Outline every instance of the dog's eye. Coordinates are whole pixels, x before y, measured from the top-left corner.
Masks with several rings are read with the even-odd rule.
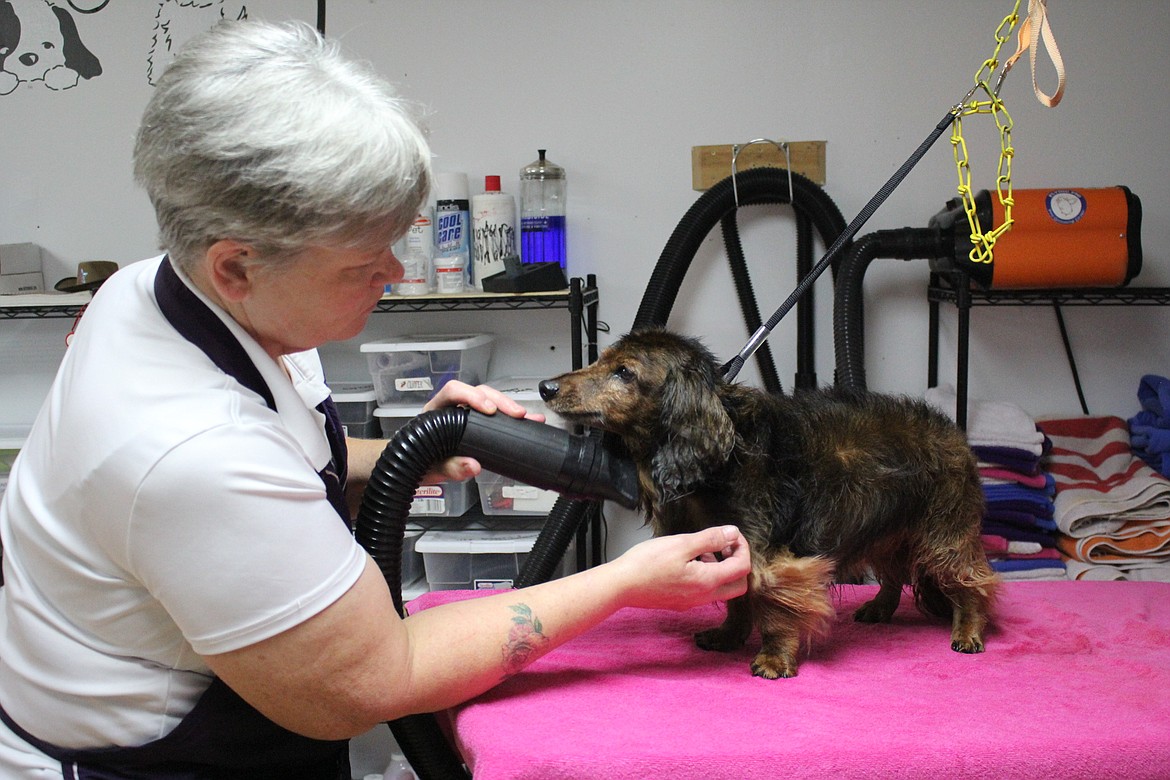
[[[635,377],[634,373],[631,369],[624,365],[621,365],[616,368],[613,375],[623,382],[628,383],[633,381]]]

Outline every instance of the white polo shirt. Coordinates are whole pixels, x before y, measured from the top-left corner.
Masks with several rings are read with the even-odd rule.
[[[328,502],[318,471],[331,459],[321,414],[313,408],[329,394],[315,350],[283,358],[292,380],[231,318],[200,295],[240,341],[272,391],[278,410],[219,370],[199,348],[183,339],[161,314],[153,292],[159,257],[124,268],[102,286],[85,313],[13,472],[0,511],[5,586],[0,590],[0,703],[17,723],[40,739],[65,747],[137,745],[165,736],[191,708],[212,679],[199,655],[223,653],[259,642],[305,621],[337,600],[357,581],[367,558]],[[24,744],[0,724],[0,777],[19,764],[11,746]]]

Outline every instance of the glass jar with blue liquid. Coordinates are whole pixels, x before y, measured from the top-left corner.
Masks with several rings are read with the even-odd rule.
[[[520,173],[520,205],[521,259],[523,263],[557,262],[562,269],[566,269],[566,180],[564,168],[546,159],[546,150],[540,148],[538,160],[522,169]]]

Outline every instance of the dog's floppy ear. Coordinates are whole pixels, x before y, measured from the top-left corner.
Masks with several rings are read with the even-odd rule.
[[[76,72],[79,76],[88,80],[102,74],[102,67],[97,57],[82,43],[75,23],[70,13],[64,9],[54,6],[49,6],[57,18],[63,41],[63,52],[66,67]]]
[[[734,426],[716,391],[717,380],[713,365],[695,365],[691,364],[672,371],[662,390],[659,446],[652,460],[652,473],[665,500],[685,492],[727,461],[733,448],[735,436]]]

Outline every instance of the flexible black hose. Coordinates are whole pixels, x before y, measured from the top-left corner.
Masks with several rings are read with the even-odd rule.
[[[724,214],[720,220],[725,249],[745,324],[750,333],[762,325],[762,320],[752,286],[740,237],[736,209]],[[770,349],[765,344],[757,354],[757,362],[763,385],[769,392],[778,393],[782,392],[782,387]],[[807,220],[799,224],[807,225]]]
[[[355,523],[355,538],[376,562],[390,589],[398,614],[405,616],[401,590],[401,558],[406,519],[416,490],[423,476],[431,466],[456,454],[467,420],[467,410],[459,407],[446,407],[418,416],[404,425],[386,445],[374,468],[362,497]]]
[[[797,368],[794,383],[794,390],[804,390],[815,389],[818,385],[815,369],[815,322],[814,287],[809,287],[797,309],[797,334],[796,357]],[[802,280],[812,272],[813,264],[813,244],[811,234],[811,226],[807,216],[801,212],[796,212],[797,232],[797,279]],[[761,349],[767,345],[761,345]]]
[[[632,509],[638,500],[636,465],[603,449],[599,435],[575,436],[555,427],[502,415],[486,415],[463,408],[447,407],[424,413],[405,424],[385,446],[371,474],[358,511],[354,537],[370,553],[386,581],[397,611],[404,616],[401,588],[402,540],[414,493],[428,469],[455,454],[475,457],[483,467],[539,488],[558,490],[571,497],[616,501]],[[425,780],[467,777],[461,763],[447,743],[432,714],[421,714],[397,720],[389,724],[406,757]],[[528,555],[533,562],[529,579],[548,580],[568,544],[561,535],[571,535],[590,501],[580,501],[580,507],[562,503],[545,522],[558,529],[551,541]]]
[[[598,502],[588,500],[559,497],[546,519],[541,532],[527,556],[515,581],[516,588],[526,587],[548,581],[562,560],[569,546],[588,513]]]
[[[735,185],[729,177],[719,182],[697,199],[680,221],[668,240],[651,275],[631,329],[665,325],[691,262],[709,233],[725,214],[736,210],[736,189],[740,206],[773,203],[791,203],[794,210],[806,214],[826,244],[836,241],[846,224],[839,210],[822,188],[800,174],[791,173],[792,191],[789,191],[789,172],[783,169],[764,167],[737,173]]]
[[[386,581],[399,615],[405,615],[401,589],[401,556],[406,521],[414,494],[423,476],[432,465],[454,454],[466,423],[467,409],[448,407],[421,415],[403,426],[385,447],[374,469],[363,495],[355,523],[355,538],[376,562]],[[418,714],[397,719],[387,724],[404,755],[421,780],[466,780],[470,777],[432,714]]]
[[[920,259],[934,259],[954,253],[954,242],[948,232],[935,227],[877,231],[866,235],[854,242],[852,249],[840,266],[834,288],[834,348],[836,363],[836,384],[840,387],[865,390],[867,386],[864,363],[864,312],[862,282],[871,261],[880,257],[905,260]]]

